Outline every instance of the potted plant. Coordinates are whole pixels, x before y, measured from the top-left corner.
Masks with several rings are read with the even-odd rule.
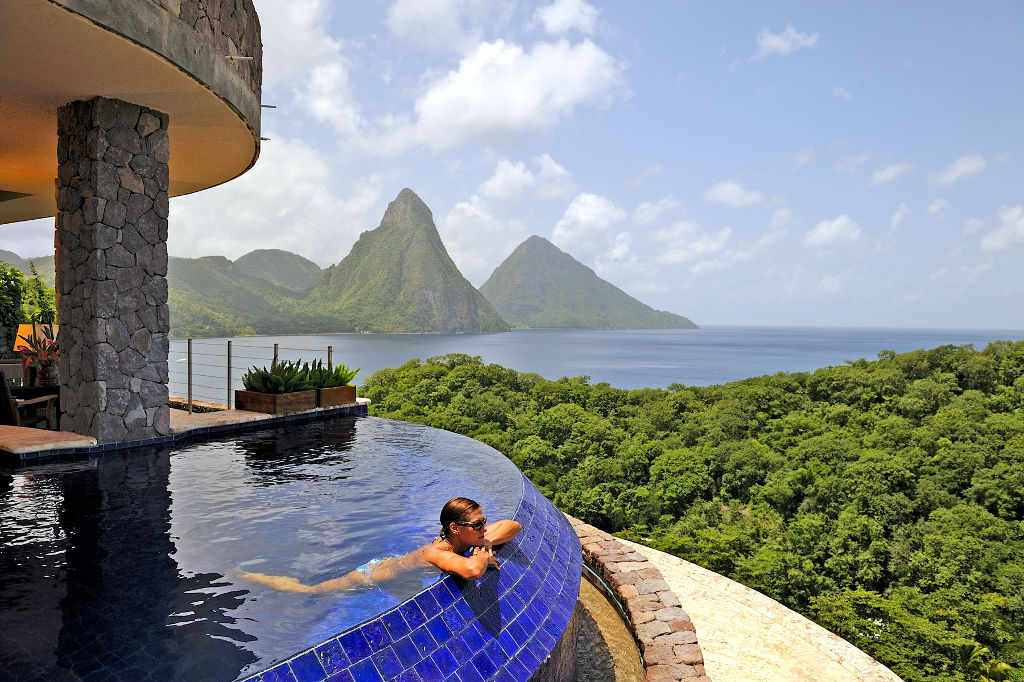
[[[316,407],[316,392],[309,384],[307,373],[303,371],[301,361],[293,362],[278,362],[275,358],[269,369],[252,367],[242,378],[244,390],[235,390],[235,405],[237,409],[276,414],[309,410]]]
[[[331,363],[324,367],[322,361],[318,360],[304,368],[310,384],[317,390],[317,407],[330,407],[354,403],[356,399],[356,387],[351,382],[359,371],[359,369],[351,370],[343,363],[333,367]]]
[[[21,356],[30,376],[35,373],[40,386],[58,386],[59,380],[56,365],[58,356],[59,344],[55,339],[52,325],[33,325],[33,330],[29,334],[18,337],[16,350]],[[42,331],[42,337],[37,334],[37,329]]]

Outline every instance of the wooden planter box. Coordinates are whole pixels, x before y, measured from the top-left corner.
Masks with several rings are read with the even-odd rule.
[[[322,408],[354,403],[356,402],[356,387],[353,385],[345,385],[331,388],[317,389],[317,406]]]
[[[242,390],[235,390],[235,409],[274,414],[280,414],[314,409],[317,405],[317,391],[311,390],[280,394],[273,394]]]

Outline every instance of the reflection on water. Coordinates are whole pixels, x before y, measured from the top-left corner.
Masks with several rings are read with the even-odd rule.
[[[585,576],[581,583],[578,608],[579,626],[577,641],[577,663],[576,682],[631,682],[645,680],[645,674],[636,641],[615,607],[608,600]]]

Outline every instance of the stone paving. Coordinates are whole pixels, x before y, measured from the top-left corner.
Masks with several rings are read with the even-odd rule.
[[[849,643],[772,599],[725,577],[668,554],[637,544],[619,540],[623,544],[644,555],[658,567],[675,594],[679,596],[699,635],[706,673],[716,682],[778,682],[899,682],[901,678],[886,667]]]

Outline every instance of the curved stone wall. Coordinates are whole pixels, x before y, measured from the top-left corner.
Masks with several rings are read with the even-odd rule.
[[[712,682],[704,668],[704,660],[693,623],[659,569],[643,555],[636,552],[609,534],[566,514],[581,543],[585,562],[614,592],[610,596],[619,602],[628,617],[628,624],[641,648],[644,659],[647,680],[687,680],[693,682]]]
[[[225,55],[252,56],[253,60],[232,60],[232,64],[242,78],[259,98],[261,92],[262,70],[262,49],[259,19],[251,0],[147,0],[166,10],[188,25]]]
[[[571,682],[575,671],[576,605],[582,573],[582,555],[575,531],[566,518],[523,476],[524,494],[514,518],[524,529],[514,540],[497,549],[501,568],[476,581],[464,581],[448,576],[394,609],[316,645],[271,668],[248,678],[247,682],[346,680],[432,680],[524,682]]]

